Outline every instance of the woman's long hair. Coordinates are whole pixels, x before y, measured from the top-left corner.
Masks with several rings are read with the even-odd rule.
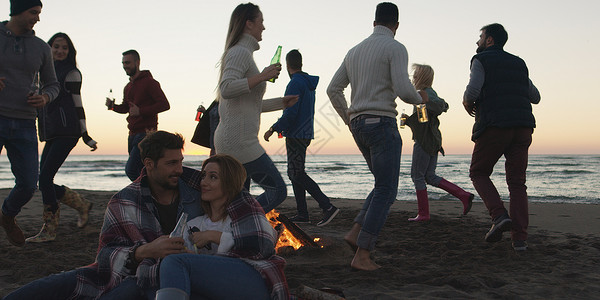
[[[250,20],[255,20],[259,16],[260,10],[258,6],[254,4],[249,2],[250,3],[241,4],[236,7],[232,13],[230,20],[229,28],[227,32],[225,47],[224,51],[219,62],[220,68],[219,80],[218,83],[217,88],[218,100],[220,97],[220,93],[219,86],[223,75],[224,67],[224,60],[230,48],[237,44],[243,35],[246,24],[246,22]]]
[[[51,48],[54,42],[57,38],[62,38],[66,40],[69,50],[66,58],[65,59],[66,62],[73,65],[74,66],[76,66],[76,56],[77,52],[71,40],[68,35],[62,32],[58,32],[52,36],[48,42]]]
[[[432,83],[434,78],[434,71],[431,66],[427,65],[417,64],[412,64],[413,74],[413,84],[417,90],[422,90],[429,87],[432,87]]]
[[[231,156],[223,154],[217,154],[211,157],[210,157],[203,162],[202,168],[203,170],[208,163],[216,163],[220,169],[219,179],[223,192],[227,199],[225,206],[226,207],[238,196],[243,189],[246,178],[246,171],[243,165],[238,160]],[[201,205],[207,215],[212,218],[212,212],[210,208],[210,202],[201,200]],[[220,219],[224,219],[227,215],[226,209],[219,218]]]

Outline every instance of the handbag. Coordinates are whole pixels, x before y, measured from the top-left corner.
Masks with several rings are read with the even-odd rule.
[[[210,148],[210,138],[211,134],[210,129],[210,115],[209,113],[219,102],[213,101],[206,111],[203,114],[201,118],[198,122],[193,135],[191,142],[204,147]]]

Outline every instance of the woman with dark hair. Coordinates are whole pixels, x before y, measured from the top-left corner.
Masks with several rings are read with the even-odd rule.
[[[278,98],[263,100],[263,96],[266,90],[266,81],[273,78],[277,78],[281,70],[281,63],[271,64],[260,73],[253,58],[253,52],[260,48],[259,43],[262,39],[262,33],[265,29],[263,22],[263,16],[258,6],[251,3],[239,4],[232,13],[224,51],[220,64],[220,73],[218,94],[220,120],[214,136],[214,143],[216,152],[233,156],[242,163],[247,172],[245,187],[249,190],[250,178],[266,191],[256,198],[266,213],[284,201],[287,195],[286,185],[281,175],[270,158],[260,144],[258,138],[261,113],[278,110],[294,105],[298,99],[298,95],[290,95]]]
[[[205,214],[186,222],[190,230],[184,234],[184,239],[193,245],[191,251],[198,254],[172,254],[164,258],[160,266],[160,289],[156,294],[156,299],[266,299],[288,299],[289,295],[285,276],[283,270],[286,261],[275,254],[275,246],[277,239],[277,234],[265,216],[259,204],[244,188],[246,177],[245,170],[241,163],[231,156],[218,154],[204,161],[202,169],[201,190],[201,203]]]
[[[57,33],[47,42],[51,47],[57,78],[61,86],[59,95],[55,100],[38,110],[38,116],[39,136],[41,141],[45,141],[45,145],[41,156],[39,182],[44,207],[42,219],[44,223],[40,232],[36,235],[26,239],[26,242],[45,242],[54,240],[56,236],[56,230],[58,226],[60,213],[59,203],[63,203],[77,210],[79,214],[78,227],[82,228],[87,224],[89,212],[92,206],[90,202],[82,198],[79,194],[65,186],[54,185],[54,177],[81,136],[85,143],[95,151],[98,143],[88,136],[85,119],[80,92],[82,79],[80,71],[76,68],[76,51],[70,38],[64,33]]]

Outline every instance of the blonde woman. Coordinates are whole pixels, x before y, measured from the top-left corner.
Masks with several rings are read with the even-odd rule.
[[[259,71],[253,58],[253,52],[260,48],[259,43],[262,39],[262,33],[265,29],[263,22],[263,16],[258,6],[251,3],[239,4],[232,13],[226,40],[225,50],[222,57],[219,84],[219,112],[220,120],[214,135],[214,143],[217,154],[228,154],[239,160],[244,166],[247,172],[245,187],[249,190],[250,178],[263,188],[265,192],[256,198],[266,213],[284,201],[287,195],[287,189],[281,175],[270,158],[260,144],[258,138],[260,122],[260,113],[278,110],[294,105],[298,99],[297,94],[278,98],[263,100],[263,96],[266,90],[266,81],[272,78],[277,78],[281,70],[281,63],[273,64]]]
[[[419,123],[416,111],[410,116],[404,115],[407,119],[406,124],[412,129],[414,144],[412,158],[411,176],[415,186],[418,204],[418,215],[413,218],[409,218],[409,221],[426,221],[430,220],[427,190],[426,183],[441,188],[461,200],[463,207],[463,215],[467,214],[471,208],[474,195],[465,191],[461,188],[439,176],[435,173],[437,162],[438,152],[444,153],[442,146],[442,137],[439,128],[440,123],[438,116],[442,113],[447,111],[449,107],[447,103],[441,98],[437,94],[432,88],[434,72],[430,65],[413,64],[413,83],[416,89],[425,91],[428,95],[430,101],[425,104],[427,111],[429,121],[424,123]]]

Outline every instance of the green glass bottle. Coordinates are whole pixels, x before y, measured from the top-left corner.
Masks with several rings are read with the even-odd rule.
[[[272,59],[270,64],[272,65],[278,63],[280,63],[282,48],[282,47],[283,46],[279,45],[275,53],[275,54]],[[273,83],[275,82],[275,78],[272,78],[268,81]]]

